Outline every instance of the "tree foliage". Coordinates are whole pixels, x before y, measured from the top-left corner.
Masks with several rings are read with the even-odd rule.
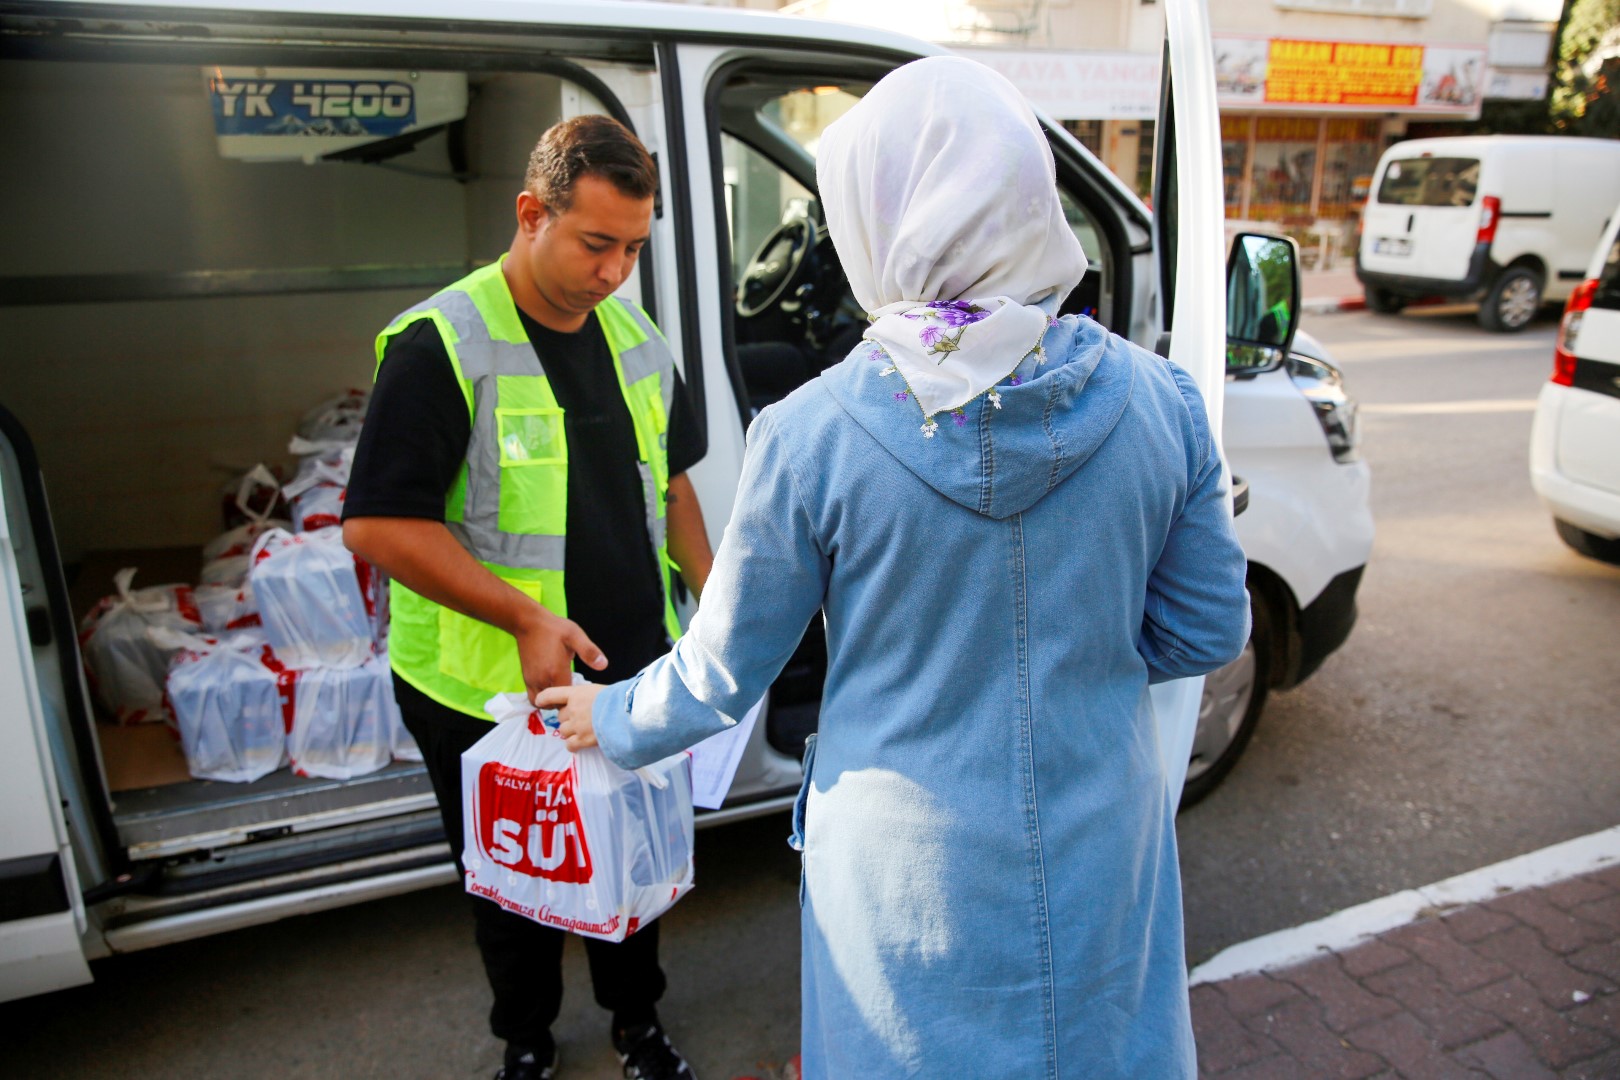
[[[1551,82],[1548,113],[1551,129],[1561,133],[1620,138],[1620,0],[1566,0],[1559,28],[1556,61]]]

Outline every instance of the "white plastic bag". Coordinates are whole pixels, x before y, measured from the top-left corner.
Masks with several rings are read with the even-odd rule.
[[[302,533],[341,524],[346,488],[323,483],[314,485],[301,491],[290,500],[295,530]]]
[[[196,587],[193,591],[204,631],[214,635],[258,627],[262,624],[250,585],[212,584],[204,583]]]
[[[286,516],[286,503],[281,491],[282,475],[279,467],[272,468],[260,463],[224,487],[222,511],[225,528],[230,529],[248,523]],[[211,553],[205,552],[205,558],[213,557]]]
[[[239,588],[247,582],[251,568],[251,554],[239,554],[212,560],[204,564],[199,574],[199,584],[229,588]]]
[[[250,581],[266,637],[281,661],[291,668],[357,667],[374,655],[376,604],[375,576],[370,567],[344,547],[338,527],[293,535],[279,529],[264,535],[254,544]]]
[[[125,567],[113,577],[117,593],[103,599],[80,621],[79,640],[90,684],[107,713],[123,725],[173,719],[164,697],[164,683],[174,647],[161,646],[150,639],[146,631],[157,628],[187,633],[202,630],[202,620],[190,585],[168,585],[138,589],[130,588],[137,570]]]
[[[587,936],[618,942],[667,910],[692,887],[693,816],[689,759],[685,752],[631,773],[617,767],[595,747],[574,755],[522,694],[502,694],[485,704],[497,725],[462,756],[465,888],[529,919]]]
[[[351,388],[321,402],[306,412],[300,420],[296,437],[308,443],[352,442],[357,438],[365,416],[369,400],[369,389],[357,389]],[[292,452],[296,454],[306,453],[295,448]]]
[[[314,668],[295,672],[293,720],[287,735],[288,754],[293,771],[299,775],[336,779],[347,779],[377,771],[392,761],[393,729],[399,722],[387,665],[374,658],[354,668]]]
[[[182,747],[191,776],[200,779],[240,783],[254,781],[286,764],[286,680],[278,674],[274,660],[262,636],[252,632],[216,638],[156,630],[149,632],[156,642],[179,647],[168,674],[167,689],[176,715]]]
[[[288,499],[295,531],[305,532],[340,524],[344,498],[354,450],[353,444],[345,444],[335,457],[311,457],[300,464],[298,474],[282,489]]]
[[[211,540],[202,548],[202,558],[206,564],[224,558],[247,555],[259,536],[275,528],[290,528],[289,523],[273,517],[273,511],[282,493],[282,484],[266,466],[259,464],[241,478],[233,499],[236,510],[244,520],[243,524],[230,529]],[[257,504],[262,504],[264,509],[255,509]]]

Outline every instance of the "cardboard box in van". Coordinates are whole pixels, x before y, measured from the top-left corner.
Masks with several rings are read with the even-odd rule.
[[[1412,140],[1390,147],[1379,162],[1364,212],[1356,268],[1371,310],[1393,314],[1414,300],[1436,297],[1480,302],[1478,321],[1489,330],[1510,331],[1524,328],[1547,301],[1563,301],[1583,276],[1586,260],[1620,196],[1620,141],[1556,136],[1473,136]]]

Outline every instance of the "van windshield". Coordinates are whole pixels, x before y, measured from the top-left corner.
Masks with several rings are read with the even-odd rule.
[[[1377,192],[1377,203],[1398,205],[1468,207],[1475,199],[1480,169],[1480,160],[1467,158],[1428,157],[1390,161]]]

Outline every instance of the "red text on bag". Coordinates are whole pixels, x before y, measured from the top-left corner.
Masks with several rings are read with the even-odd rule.
[[[491,761],[480,768],[477,813],[478,840],[484,855],[502,866],[525,875],[566,883],[584,883],[592,880],[591,860],[578,808],[574,769],[523,771]]]

